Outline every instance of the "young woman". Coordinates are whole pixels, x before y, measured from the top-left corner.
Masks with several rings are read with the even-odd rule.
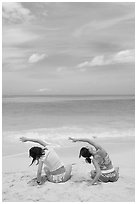
[[[38,166],[37,175],[37,182],[40,186],[41,182],[41,179],[42,169],[44,165],[44,170],[46,174],[48,181],[56,183],[65,182],[70,179],[71,175],[72,166],[70,165],[65,166],[56,153],[53,149],[47,146],[48,145],[47,143],[43,141],[38,139],[34,139],[23,137],[22,137],[19,139],[23,142],[32,142],[37,143],[43,146],[45,148],[37,147],[32,147],[29,151],[29,156],[33,158],[32,163],[29,165],[32,165],[34,161],[37,161]]]
[[[91,173],[91,178],[93,179],[91,183],[92,185],[99,181],[102,182],[114,182],[118,180],[119,176],[119,169],[118,167],[114,168],[108,154],[107,153],[102,147],[91,140],[89,139],[77,139],[69,137],[69,141],[70,140],[74,142],[86,142],[92,146],[82,147],[80,151],[79,158],[82,156],[82,157],[87,158],[84,160],[88,163],[90,163],[92,162],[95,168],[95,170],[92,170]],[[92,156],[92,160],[91,158]]]

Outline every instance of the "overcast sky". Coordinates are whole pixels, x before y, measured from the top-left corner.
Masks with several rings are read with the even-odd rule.
[[[134,3],[58,3],[30,3],[3,3],[3,25],[2,30],[3,34],[2,38],[3,44],[3,94],[91,94],[134,94],[135,73],[134,72],[135,65],[134,48],[134,26],[135,20]]]

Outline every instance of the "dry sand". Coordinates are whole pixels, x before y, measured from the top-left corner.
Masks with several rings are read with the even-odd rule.
[[[83,159],[78,159],[79,148],[84,145],[81,143],[76,143],[60,149],[56,149],[56,150],[65,163],[77,163],[73,167],[71,179],[65,183],[56,184],[47,182],[43,173],[43,185],[40,186],[36,185],[35,180],[36,176],[37,166],[33,165],[32,167],[29,167],[30,162],[30,158],[28,158],[27,154],[7,157],[3,157],[3,201],[14,202],[79,202],[135,202],[135,152],[134,137],[132,138],[124,138],[106,139],[100,140],[96,139],[108,152],[112,161],[115,166],[119,166],[120,170],[120,177],[118,181],[114,183],[104,183],[97,185],[91,185],[90,182],[89,172],[94,166],[85,163]]]

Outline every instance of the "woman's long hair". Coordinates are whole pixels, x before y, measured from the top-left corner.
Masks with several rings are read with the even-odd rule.
[[[32,162],[31,162],[30,166],[35,162],[33,161],[38,160],[37,164],[36,164],[37,166],[39,162],[39,158],[43,155],[44,155],[44,152],[42,148],[40,147],[32,147],[29,151],[29,156],[33,158]]]
[[[89,149],[85,147],[82,147],[80,151],[79,158],[82,156],[85,158],[86,158],[86,162],[91,163],[91,158],[89,158],[93,155],[89,152]]]

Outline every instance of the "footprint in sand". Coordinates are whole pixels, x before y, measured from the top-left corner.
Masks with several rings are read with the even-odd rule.
[[[10,182],[15,182],[17,180],[14,179]]]
[[[10,187],[14,187],[14,185],[12,183],[9,187],[12,188]]]
[[[22,179],[30,177],[29,178],[31,177],[28,175],[24,175],[26,176],[21,176],[21,180]]]

